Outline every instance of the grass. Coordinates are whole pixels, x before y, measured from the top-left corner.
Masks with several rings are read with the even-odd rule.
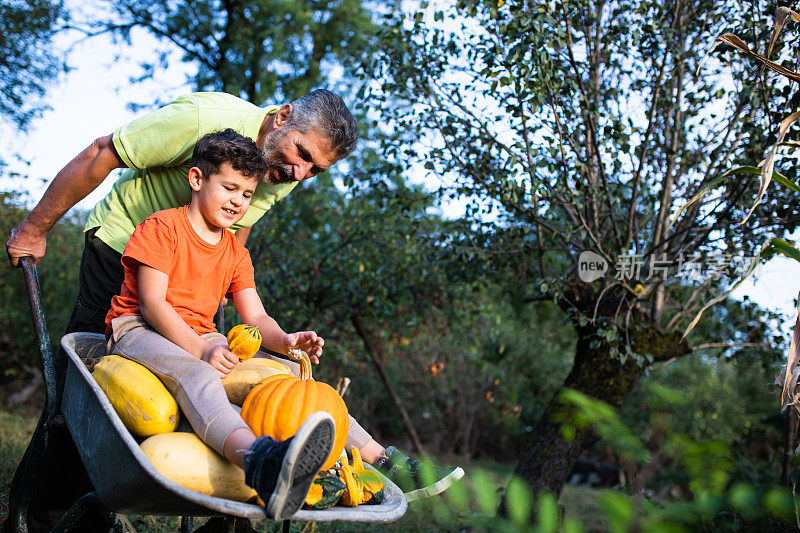
[[[397,522],[380,525],[360,523],[328,522],[297,522],[292,525],[292,532],[310,533],[375,531],[395,532],[485,531],[493,528],[485,523],[487,517],[493,515],[499,500],[499,492],[505,487],[513,469],[511,465],[487,461],[476,461],[464,467],[467,473],[462,483],[448,491],[445,496],[430,498],[411,503],[405,516]],[[8,490],[14,472],[33,433],[39,414],[39,409],[30,407],[20,407],[15,409],[0,408],[0,521],[4,520],[8,512]],[[598,492],[587,488],[567,486],[563,491],[560,501],[566,516],[574,517],[582,523],[586,532],[605,531],[602,514],[596,502]],[[138,532],[177,531],[181,521],[175,517],[165,517],[130,515],[126,517]],[[280,524],[265,520],[254,522],[254,527],[259,531],[281,531]],[[206,518],[197,518],[194,523],[195,527],[205,524]]]
[[[17,466],[33,434],[40,411],[39,409],[26,406],[22,406],[11,409],[0,409],[0,521],[4,520],[8,512],[8,489]]]

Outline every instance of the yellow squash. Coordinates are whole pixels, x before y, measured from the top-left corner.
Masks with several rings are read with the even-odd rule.
[[[255,357],[236,364],[229,374],[222,381],[226,393],[230,402],[236,405],[241,406],[247,396],[256,385],[268,377],[276,375],[291,375],[289,368],[285,365],[277,361],[261,357]]]
[[[135,362],[117,355],[110,355],[102,358],[94,367],[93,376],[128,430],[136,436],[143,437],[175,431],[179,422],[179,409],[175,400],[162,383],[150,370]]]
[[[246,501],[256,497],[256,492],[245,484],[244,471],[239,467],[218,454],[204,443],[195,434],[179,432],[152,436],[141,444],[141,449],[160,473],[172,481],[186,488],[208,495],[238,501]]]

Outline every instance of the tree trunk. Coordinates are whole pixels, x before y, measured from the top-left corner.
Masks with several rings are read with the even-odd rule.
[[[352,315],[351,322],[364,345],[369,358],[375,370],[393,401],[400,415],[403,425],[410,440],[415,450],[419,454],[425,453],[418,435],[404,406],[399,396],[396,392],[380,361],[378,353],[379,349],[373,340],[371,335],[367,332],[358,316]]]
[[[516,469],[516,474],[527,480],[535,494],[544,488],[558,495],[583,450],[595,442],[597,438],[591,427],[577,428],[572,439],[565,438],[561,433],[563,424],[558,417],[565,407],[556,400],[563,389],[573,389],[618,408],[643,372],[645,368],[630,359],[623,363],[609,355],[609,347],[604,341],[596,348],[590,348],[590,342],[599,340],[593,327],[577,328],[578,337],[573,367],[566,379],[546,408],[534,431],[533,436]],[[629,331],[632,347],[636,353],[649,353],[658,361],[689,353],[689,349],[677,333],[664,334],[646,325],[637,332]]]

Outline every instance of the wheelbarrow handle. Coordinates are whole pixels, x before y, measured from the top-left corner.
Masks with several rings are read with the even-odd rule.
[[[55,419],[59,401],[56,380],[56,372],[46,325],[46,317],[41,301],[40,287],[35,263],[33,257],[23,257],[20,261],[24,276],[42,367],[45,389],[45,405],[25,455],[17,473],[21,475],[18,493],[10,495],[9,508],[9,515],[12,531],[27,532],[28,509],[32,491],[37,479],[49,437],[51,427]]]
[[[54,411],[57,403],[56,390],[56,372],[50,340],[47,328],[46,315],[41,300],[41,294],[36,265],[32,257],[22,257],[21,261],[34,329],[41,361],[46,397],[46,409]]]

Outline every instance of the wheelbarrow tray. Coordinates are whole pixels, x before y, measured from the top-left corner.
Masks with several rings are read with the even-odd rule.
[[[94,358],[105,354],[105,337],[92,333],[72,333],[62,337],[62,345],[69,357],[62,407],[64,418],[101,503],[114,512],[128,514],[207,516],[222,514],[255,519],[269,518],[261,506],[224,499],[203,494],[181,486],[168,479],[157,471],[123,423],[81,359],[91,353]],[[290,520],[331,521],[389,522],[401,519],[407,508],[407,503],[399,487],[384,477],[385,499],[381,505],[364,505],[353,508],[337,506],[322,511],[300,510]]]

